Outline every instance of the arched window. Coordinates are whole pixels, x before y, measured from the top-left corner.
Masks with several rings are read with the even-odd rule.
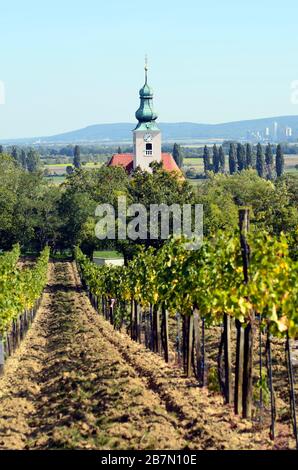
[[[146,156],[151,156],[152,154],[152,143],[146,143],[146,148],[145,152]]]

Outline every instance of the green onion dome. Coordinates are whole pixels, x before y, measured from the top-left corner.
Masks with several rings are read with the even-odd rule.
[[[147,83],[147,72],[146,74],[146,80],[144,85],[141,89],[139,93],[140,99],[140,105],[138,109],[135,114],[137,120],[141,123],[155,121],[158,116],[154,111],[153,106],[153,92]]]

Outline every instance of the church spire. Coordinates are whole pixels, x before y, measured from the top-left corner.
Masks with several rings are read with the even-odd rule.
[[[147,84],[147,80],[148,68],[148,57],[146,53],[145,58],[145,64],[144,68],[145,72],[145,84]]]
[[[137,125],[136,129],[154,129],[159,130],[155,122],[158,116],[153,109],[153,93],[152,89],[148,86],[148,59],[146,54],[145,59],[145,68],[144,66],[145,74],[145,82],[144,86],[140,90],[139,94],[140,100],[140,105],[138,109],[135,114],[137,120],[139,121]]]

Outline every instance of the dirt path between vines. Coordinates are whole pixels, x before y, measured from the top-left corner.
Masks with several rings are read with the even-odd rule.
[[[280,435],[274,444],[268,439],[268,430],[257,430],[255,426],[234,416],[230,408],[222,405],[222,398],[198,388],[194,380],[184,378],[179,370],[166,365],[162,359],[129,339],[127,335],[114,331],[111,325],[95,312],[82,288],[74,264],[65,262],[50,263],[48,285],[34,323],[16,354],[7,361],[5,374],[0,381],[0,449],[186,449],[255,449],[288,448],[293,446],[293,440],[285,433]]]

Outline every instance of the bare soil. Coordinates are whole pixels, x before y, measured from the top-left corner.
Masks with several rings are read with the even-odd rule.
[[[67,262],[50,263],[48,283],[42,302],[34,323],[16,354],[7,361],[5,374],[0,381],[0,449],[215,449],[278,449],[295,448],[288,426],[278,428],[277,437],[274,443],[269,439],[268,429],[259,429],[256,424],[235,417],[231,408],[223,405],[221,396],[199,388],[195,379],[186,379],[178,368],[166,365],[162,358],[148,351],[141,345],[131,341],[126,334],[117,331],[93,309],[81,285],[74,264]]]

